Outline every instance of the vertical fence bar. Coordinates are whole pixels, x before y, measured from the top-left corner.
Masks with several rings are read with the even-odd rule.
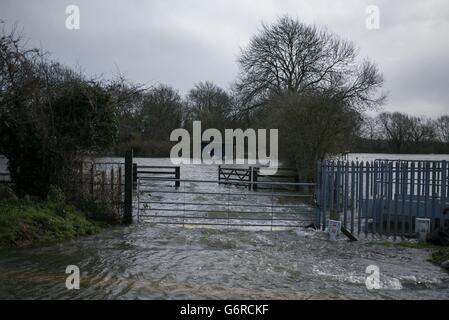
[[[317,227],[320,226],[321,222],[321,212],[320,208],[321,200],[321,192],[322,184],[321,186],[322,181],[321,176],[322,172],[322,165],[321,161],[317,161],[316,176],[315,182],[316,180],[315,197],[315,223]]]
[[[363,200],[362,202],[363,196],[363,176],[364,164],[362,160],[359,165],[359,171],[358,188],[359,192],[358,193],[358,213],[357,234],[360,235],[361,229],[361,223],[363,211]]]
[[[341,192],[340,188],[341,180],[341,164],[339,160],[337,163],[336,177],[335,181],[336,179],[336,212],[338,212],[340,217],[341,208],[340,206],[341,204],[340,198]]]
[[[330,215],[330,219],[335,219],[334,216],[334,204],[335,192],[334,194],[335,188],[335,182],[334,177],[335,179],[335,171],[334,162],[331,162],[329,187],[329,205]]]
[[[391,163],[387,163],[388,169],[388,179],[387,204],[388,202],[387,209],[387,231],[386,231],[388,236],[392,235],[391,234],[391,213],[392,209],[393,189],[393,185],[394,187],[393,180],[393,163],[389,162]]]
[[[395,182],[394,203],[394,236],[395,240],[398,234],[398,230],[399,210],[399,205],[398,203],[400,195],[399,196],[400,184],[400,167],[399,169],[400,163],[396,162],[394,167],[395,173]]]
[[[378,211],[377,212],[378,198],[377,200],[378,194],[378,162],[374,162],[373,175],[373,180],[372,184],[373,188],[373,202],[372,219],[372,223],[373,231],[372,229],[373,234],[376,234],[377,229],[377,225],[376,225],[378,221],[377,217]]]
[[[125,157],[125,194],[124,213],[123,222],[126,224],[132,224],[132,209],[133,187],[133,151],[131,150],[126,152]]]
[[[350,199],[351,219],[351,224],[350,229],[351,227],[351,233],[354,233],[354,225],[355,205],[355,198],[354,200],[355,194],[355,166],[354,162],[351,162],[351,195]]]
[[[328,191],[327,183],[328,179],[327,178],[327,169],[328,163],[324,161],[324,165],[322,167],[322,188],[321,190],[322,194],[321,198],[322,198],[321,208],[322,218],[321,220],[322,224],[322,230],[325,230],[326,220],[327,200],[327,189]]]
[[[379,235],[382,236],[384,228],[383,229],[384,218],[383,220],[384,210],[384,205],[385,185],[385,177],[384,162],[380,162],[382,163],[379,163],[378,169],[380,173],[380,180],[379,201],[379,211],[378,209],[379,215],[379,220],[378,218],[379,224]]]
[[[368,161],[366,164],[366,194],[365,207],[366,205],[365,212],[365,237],[369,236],[368,235],[368,231],[369,224],[368,222],[369,218],[370,198],[370,173],[371,169],[370,164]]]
[[[410,183],[409,202],[409,236],[411,236],[413,232],[413,214],[412,216],[413,209],[413,205],[415,198],[415,162],[411,162],[410,175]]]
[[[138,179],[136,183],[137,185],[137,223],[141,222],[140,221],[140,184]]]
[[[434,230],[436,226],[436,199],[437,195],[436,191],[437,179],[437,164],[436,162],[432,162],[432,189],[431,187],[432,192],[431,211],[432,221],[431,226],[432,230]]]
[[[447,193],[446,191],[447,187],[447,161],[443,161],[441,167],[442,172],[441,173],[441,205],[440,212],[439,212],[441,219],[441,227],[445,227],[445,219],[444,210],[446,209]]]
[[[346,162],[344,166],[344,185],[343,198],[344,196],[343,203],[343,224],[344,228],[347,228],[347,220],[348,206],[349,186],[349,162]]]
[[[401,180],[402,186],[401,190],[402,194],[401,213],[401,236],[405,236],[405,227],[406,217],[405,208],[407,197],[407,183],[408,175],[407,177],[408,169],[408,162],[406,162],[402,164],[401,169]]]
[[[421,162],[418,162],[417,184],[417,204],[416,213],[416,217],[421,217],[420,212],[421,206],[421,202],[422,190],[421,185],[422,167]]]
[[[424,193],[424,217],[426,218],[430,218],[429,210],[428,199],[429,195],[430,179],[430,164],[428,161],[425,165],[425,170],[424,187],[423,185]]]

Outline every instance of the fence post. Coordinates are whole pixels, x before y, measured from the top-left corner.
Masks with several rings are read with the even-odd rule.
[[[133,183],[135,184],[137,183],[138,175],[138,170],[137,163],[133,163]]]
[[[90,194],[93,195],[94,193],[94,189],[95,173],[95,163],[92,163],[92,165],[90,171]]]
[[[103,171],[101,171],[101,197],[104,197],[105,193],[106,181],[106,173],[103,169]]]
[[[128,224],[132,224],[132,209],[133,187],[133,151],[131,150],[126,152],[125,157],[125,187],[124,208],[124,212],[123,223]]]
[[[295,187],[295,191],[298,192],[300,192],[300,187],[299,183],[300,183],[298,174],[297,173],[294,177],[294,182],[296,183]]]
[[[253,180],[253,170],[252,166],[249,166],[248,171],[248,179],[249,183],[248,186],[248,190],[250,191],[252,190]]]
[[[176,179],[175,183],[175,187],[178,188],[180,187],[180,166],[176,166],[178,167],[175,167],[175,179]]]
[[[256,167],[254,167],[252,173],[253,176],[252,177],[254,183],[253,185],[253,189],[255,192],[258,188],[258,183],[257,185],[258,179],[258,168]]]
[[[120,201],[119,199],[120,203],[122,199],[122,168],[120,165],[118,168],[118,182],[117,180],[118,186],[118,194]]]
[[[111,196],[113,200],[114,190],[114,168],[111,168],[110,175],[110,180]]]

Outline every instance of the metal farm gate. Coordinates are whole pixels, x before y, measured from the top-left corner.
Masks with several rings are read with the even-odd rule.
[[[313,205],[314,184],[304,183],[230,181],[204,180],[163,179],[156,177],[137,177],[137,221],[185,226],[216,226],[234,228],[246,227],[272,230],[276,228],[288,228],[305,226],[315,221]],[[275,188],[280,185],[288,185],[300,188],[303,192],[276,192]],[[264,189],[260,191],[249,190],[249,183],[260,185],[270,186],[271,190]],[[177,182],[179,187],[174,186],[173,182]]]
[[[317,208],[316,223],[324,229],[327,225],[329,219],[341,221],[343,227],[350,231],[353,235],[406,236],[414,236],[416,218],[430,219],[430,231],[440,226],[447,225],[449,219],[448,166],[446,161],[418,161],[386,160],[380,159],[370,162],[340,162],[326,161],[317,163]]]

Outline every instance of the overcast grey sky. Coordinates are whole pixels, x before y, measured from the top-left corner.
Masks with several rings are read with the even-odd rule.
[[[308,23],[326,26],[331,31],[353,41],[359,46],[362,57],[368,57],[377,62],[386,79],[385,89],[389,91],[389,100],[383,109],[435,117],[449,111],[449,0],[307,0],[158,0],[136,1],[87,0],[83,1],[47,0],[0,0],[0,17],[8,26],[16,22],[23,30],[31,46],[40,46],[51,53],[53,57],[70,66],[81,66],[86,73],[109,77],[118,70],[134,81],[147,84],[166,83],[178,88],[183,95],[197,82],[207,80],[212,81],[227,89],[238,73],[236,61],[241,47],[245,46],[263,21],[269,23],[286,14]],[[65,26],[66,15],[65,10],[68,4],[76,4],[80,10],[80,30],[68,30]],[[368,30],[365,25],[367,15],[365,11],[368,5],[377,5],[380,10],[380,30]]]

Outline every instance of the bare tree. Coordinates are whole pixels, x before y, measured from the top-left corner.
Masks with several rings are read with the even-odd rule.
[[[382,139],[382,130],[380,122],[378,118],[379,117],[375,117],[365,116],[364,118],[363,116],[363,121],[360,128],[360,132],[357,134],[362,138],[367,139],[372,141]]]
[[[409,124],[410,124],[408,140],[412,143],[417,144],[434,140],[436,133],[434,128],[433,121],[424,117],[409,117]]]
[[[449,144],[449,116],[447,115],[443,115],[436,120],[436,129],[438,138],[441,142]]]
[[[177,90],[167,85],[159,85],[144,94],[140,116],[140,126],[142,134],[146,137],[151,139],[158,140],[169,141],[171,131],[182,126],[182,100]]]
[[[357,55],[357,50],[353,43],[344,40],[322,29],[304,24],[285,15],[272,25],[263,24],[259,33],[251,39],[249,46],[242,50],[239,60],[240,74],[235,87],[247,111],[263,104],[272,97],[288,93],[298,93],[302,94],[311,92],[324,94],[360,110],[377,106],[383,103],[385,95],[378,92],[384,81],[375,64],[367,60],[358,64]]]
[[[408,141],[410,136],[411,120],[407,115],[397,112],[393,113],[385,112],[379,115],[379,120],[382,126],[383,131],[383,135],[386,141],[393,147],[394,151],[400,153],[403,149],[405,145]]]
[[[190,91],[187,98],[189,115],[188,116],[189,120],[201,120],[204,128],[210,128],[225,129],[229,123],[230,119],[230,115],[232,108],[232,97],[224,90],[213,83],[205,81],[207,82],[201,82],[195,85]]]

